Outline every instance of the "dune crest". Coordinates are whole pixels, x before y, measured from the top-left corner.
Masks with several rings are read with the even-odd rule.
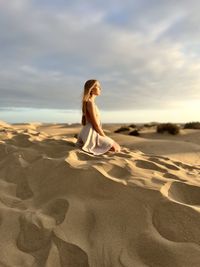
[[[19,128],[1,124],[4,129],[0,134],[0,233],[1,239],[0,266],[26,267],[30,266],[41,267],[64,267],[68,266],[77,267],[116,267],[133,266],[186,267],[190,266],[198,267],[200,260],[200,202],[199,198],[200,190],[200,167],[163,156],[157,156],[144,153],[138,150],[123,148],[122,152],[114,154],[110,152],[101,156],[94,156],[78,149],[74,146],[75,138],[68,136],[53,136],[40,130],[40,125],[36,124]]]

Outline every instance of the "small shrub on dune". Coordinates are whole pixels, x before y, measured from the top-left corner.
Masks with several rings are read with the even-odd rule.
[[[129,135],[134,136],[139,136],[140,135],[138,131],[139,130],[134,129],[136,130],[134,130],[129,133]]]
[[[175,135],[179,133],[180,131],[179,125],[178,127],[176,124],[170,123],[163,123],[158,125],[157,126],[157,133],[162,133],[167,132],[173,135]]]
[[[147,123],[143,125],[145,126],[144,127],[150,128],[151,127],[157,126],[157,124],[155,123]]]
[[[184,125],[184,129],[200,129],[200,122],[189,122]]]
[[[134,124],[130,124],[129,127],[131,128],[135,128],[138,127]]]
[[[123,126],[125,127],[121,127],[113,132],[118,133],[119,133],[127,131],[131,130],[129,129],[131,128],[127,127]]]
[[[149,124],[144,124],[143,126],[148,128],[153,126]]]

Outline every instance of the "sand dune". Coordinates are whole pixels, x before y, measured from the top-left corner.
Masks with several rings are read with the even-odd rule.
[[[123,147],[122,152],[114,154],[110,152],[102,156],[94,156],[77,149],[74,145],[76,139],[72,136],[80,130],[78,126],[32,124],[16,125],[10,125],[0,121],[0,237],[1,243],[0,256],[0,266],[25,267],[31,266],[38,267],[88,267],[148,267],[200,267],[200,168],[198,144],[185,142],[186,148],[177,140],[172,141],[140,138],[110,133]],[[184,152],[193,159],[182,160]]]
[[[145,153],[150,154],[161,155],[165,156],[192,164],[200,164],[200,130],[188,129],[181,129],[180,134],[174,136],[167,133],[165,134],[160,134],[156,133],[156,128],[144,129],[140,131],[140,137],[129,136],[126,132],[126,138],[124,138],[124,134],[116,134],[112,132],[119,127],[114,126],[108,127],[111,133],[111,137],[115,139],[120,143],[131,149],[137,149]]]

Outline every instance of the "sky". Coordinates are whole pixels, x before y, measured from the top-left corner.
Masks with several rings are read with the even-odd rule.
[[[81,121],[81,98],[85,81],[89,79],[96,79],[100,81],[102,88],[102,94],[95,100],[100,110],[102,123],[115,122],[123,123],[132,122],[177,122],[200,121],[200,115],[200,0],[109,0],[105,1],[95,0],[78,0],[74,1],[62,0],[0,0],[0,120],[8,122],[31,122],[35,121],[76,123]]]

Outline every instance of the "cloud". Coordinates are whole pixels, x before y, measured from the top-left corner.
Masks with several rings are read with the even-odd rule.
[[[197,15],[198,1],[192,0],[189,5],[187,1],[157,1],[106,1],[87,1],[83,4],[80,0],[75,2],[67,1],[33,1],[17,0],[9,1],[1,0],[0,19],[0,54],[2,63],[0,69],[0,107],[11,107],[69,109],[79,109],[83,85],[86,79],[93,78],[99,79],[102,84],[102,97],[98,99],[100,105],[106,110],[111,110],[168,108],[173,107],[187,99],[191,101],[200,97],[199,88],[200,80],[199,75],[200,65],[198,48],[194,49],[200,41],[200,37],[195,30],[200,24],[200,19]]]

